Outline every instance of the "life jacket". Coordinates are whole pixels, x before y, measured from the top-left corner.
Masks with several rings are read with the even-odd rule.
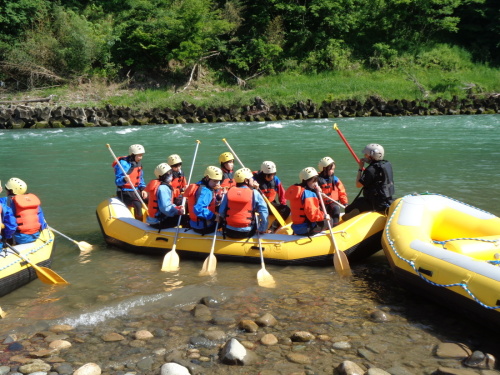
[[[172,180],[170,184],[173,189],[173,197],[174,199],[178,197],[182,194],[182,189],[185,189],[187,184],[184,174],[182,172],[176,173],[178,172],[173,172],[173,176]]]
[[[339,190],[337,186],[339,180],[337,176],[332,175],[332,176],[325,177],[320,174],[319,173],[318,180],[318,184],[320,187],[322,192],[327,195],[331,198],[337,201],[339,200]]]
[[[201,193],[201,188],[202,184],[192,183],[186,189],[183,196],[187,199],[188,209],[189,216],[191,220],[196,222],[200,220],[196,215],[194,211],[194,207]],[[211,212],[216,213],[215,202],[215,196],[213,193],[213,198],[208,208]]]
[[[142,170],[142,166],[141,162],[130,161],[130,160],[129,156],[122,156],[117,158],[119,159],[117,160],[125,160],[131,164],[131,166],[127,172],[126,170],[126,174],[127,174],[134,185],[134,187],[138,187],[140,183],[140,181]],[[126,189],[132,189],[132,187],[126,178],[127,182],[119,188]],[[117,164],[115,160],[112,164],[113,169]]]
[[[298,184],[294,184],[287,189],[285,193],[285,198],[290,201],[291,216],[293,224],[301,224],[308,221],[304,211],[305,206],[303,197],[304,193],[304,187]]]
[[[380,160],[382,161],[377,161],[369,165],[374,167],[376,171],[374,183],[370,186],[364,186],[364,195],[370,198],[381,199],[391,203],[392,197],[395,193],[393,177],[393,172],[391,163],[385,160]]]
[[[149,197],[147,205],[148,207],[148,217],[155,218],[159,210],[157,193],[160,185],[167,185],[171,190],[172,188],[168,183],[155,179],[156,180],[151,180],[148,184],[145,189],[148,193],[148,197]]]
[[[227,225],[239,228],[244,228],[250,226],[253,220],[253,192],[251,188],[233,187],[228,190],[227,196],[228,202],[227,200],[226,221]]]
[[[19,232],[23,234],[33,234],[39,232],[41,228],[41,224],[38,218],[39,207],[41,203],[39,199],[36,195],[29,193],[30,194],[16,195],[11,197],[13,202],[15,206],[15,216]]]
[[[271,181],[267,181],[263,172],[253,172],[254,174],[254,179],[259,183],[259,187],[262,193],[267,197],[270,202],[274,202],[276,198],[277,193],[276,186],[276,182],[274,176]]]
[[[224,169],[222,169],[223,173],[223,178],[220,184],[221,187],[224,188],[228,188],[236,186],[236,183],[234,179],[234,172],[232,171],[228,171]]]

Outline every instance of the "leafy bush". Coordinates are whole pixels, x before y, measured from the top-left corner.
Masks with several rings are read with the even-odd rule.
[[[417,55],[416,62],[419,65],[425,68],[439,68],[449,72],[454,71],[471,68],[473,64],[471,60],[471,55],[463,49],[457,46],[452,46],[445,44],[438,44],[430,49],[422,51]]]

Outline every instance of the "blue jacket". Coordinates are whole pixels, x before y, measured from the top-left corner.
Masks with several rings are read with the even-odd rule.
[[[121,170],[120,166],[116,164],[114,167],[115,173],[115,183],[117,187],[123,186],[124,184],[128,183],[128,180]],[[128,158],[123,158],[118,160],[119,162],[125,172],[128,172],[133,165],[128,161]],[[142,191],[146,186],[144,179],[144,173],[141,169],[140,176],[140,180],[139,184],[137,188]],[[127,188],[122,188],[123,191],[133,191],[133,189]]]
[[[15,217],[11,208],[7,204],[7,197],[2,197],[4,198],[0,198],[1,212],[1,220],[4,227],[1,231],[0,239],[4,238],[7,239],[11,239],[17,228],[17,223]]]
[[[194,214],[200,219],[205,219],[207,227],[211,225],[211,221],[215,220],[215,214],[207,208],[211,205],[214,195],[214,191],[207,187],[201,181],[197,183],[200,184],[200,188],[201,190],[197,200],[194,206]],[[204,220],[200,220],[196,222],[190,219],[190,224],[191,228],[202,229],[206,226]]]

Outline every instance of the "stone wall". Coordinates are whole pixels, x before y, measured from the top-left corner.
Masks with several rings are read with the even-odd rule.
[[[270,121],[315,118],[362,117],[377,116],[415,116],[473,114],[500,114],[500,93],[483,98],[471,96],[464,99],[453,98],[453,100],[437,99],[432,101],[426,100],[394,100],[386,101],[372,96],[363,102],[355,100],[337,100],[329,102],[324,101],[320,106],[310,100],[298,102],[290,106],[270,106],[257,96],[252,105],[241,107],[236,106],[209,108],[203,108],[184,102],[181,109],[159,108],[142,111],[124,107],[114,107],[109,105],[104,108],[73,108],[54,105],[16,105],[0,106],[0,128],[4,129],[112,126],[229,122],[250,121]]]

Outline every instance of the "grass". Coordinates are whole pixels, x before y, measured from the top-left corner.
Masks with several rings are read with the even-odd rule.
[[[413,69],[408,71],[397,69],[370,72],[365,70],[311,74],[284,73],[271,76],[262,76],[257,79],[249,81],[246,87],[195,83],[186,90],[182,87],[176,92],[172,89],[148,89],[142,90],[124,89],[124,85],[114,84],[110,85],[97,81],[78,86],[59,87],[20,93],[3,94],[1,100],[15,100],[56,95],[55,103],[66,106],[93,107],[103,107],[108,104],[115,106],[124,106],[142,110],[169,107],[175,109],[181,107],[183,100],[204,108],[235,105],[239,106],[250,105],[257,95],[269,104],[288,105],[301,101],[311,100],[318,105],[325,101],[352,99],[363,100],[370,96],[376,96],[386,100],[395,99],[417,100],[425,97],[430,100],[440,97],[450,99],[455,95],[462,99],[470,92],[480,95],[500,92],[500,70],[481,65],[477,65],[470,69],[449,72],[438,69]]]

